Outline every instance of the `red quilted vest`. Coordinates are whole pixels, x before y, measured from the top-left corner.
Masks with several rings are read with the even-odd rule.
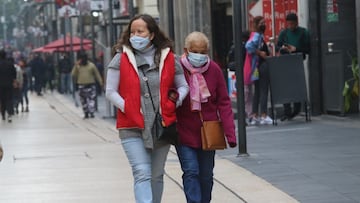
[[[117,121],[116,126],[118,129],[125,128],[137,128],[144,129],[144,119],[141,108],[141,94],[139,77],[137,71],[137,67],[134,67],[131,63],[131,58],[135,59],[132,52],[126,51],[122,53],[120,64],[120,81],[118,89],[119,94],[125,100],[125,105],[124,112],[117,110]],[[162,51],[167,53],[162,54],[160,64],[160,112],[163,118],[165,125],[168,125],[176,121],[176,107],[175,103],[168,99],[168,95],[169,89],[174,87],[175,63],[174,54],[167,49]],[[132,64],[137,64],[134,60]]]

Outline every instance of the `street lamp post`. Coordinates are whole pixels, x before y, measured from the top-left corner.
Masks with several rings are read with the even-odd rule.
[[[247,151],[246,131],[245,122],[245,110],[244,97],[243,74],[243,70],[239,68],[235,70],[236,78],[237,99],[238,127],[239,152],[239,156],[248,156]],[[233,10],[233,25],[234,31],[233,31],[235,50],[235,67],[243,67],[242,49],[241,44],[242,46],[242,38],[241,40],[242,32],[242,21],[244,16],[241,15],[242,8],[244,8],[244,4],[237,0],[232,0]]]
[[[4,1],[2,4],[2,13],[3,15],[1,17],[1,22],[3,25],[3,32],[4,42],[8,41],[7,40],[7,32],[6,17],[6,4]]]
[[[96,59],[96,55],[95,40],[95,26],[94,19],[98,17],[99,14],[98,11],[91,11],[91,25],[92,41],[92,55],[94,63]]]

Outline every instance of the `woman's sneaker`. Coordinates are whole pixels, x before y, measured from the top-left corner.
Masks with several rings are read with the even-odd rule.
[[[273,120],[268,116],[264,117],[261,117],[260,121],[260,125],[269,125],[273,124]]]
[[[254,117],[249,118],[249,125],[257,125],[259,123],[259,119],[258,118],[254,116]]]

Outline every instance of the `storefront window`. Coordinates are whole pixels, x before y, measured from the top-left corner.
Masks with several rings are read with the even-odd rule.
[[[287,14],[291,12],[298,13],[298,5],[297,0],[248,0],[248,14],[249,24],[251,28],[253,18],[256,16],[263,16],[265,20],[267,28],[265,34],[265,41],[269,42],[269,39],[273,36],[277,38],[281,30],[285,28],[285,19]]]

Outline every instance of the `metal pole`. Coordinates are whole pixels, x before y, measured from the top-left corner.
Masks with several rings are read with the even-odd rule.
[[[275,37],[276,39],[275,34],[276,36],[275,29],[276,29],[275,26],[276,26],[275,21],[275,2],[273,1],[271,1],[272,17],[272,23],[271,27],[272,31],[272,38],[271,36],[269,40],[271,47],[271,56],[275,56]]]
[[[133,16],[134,17],[133,1],[134,0],[128,0],[128,4],[129,14],[130,20]]]
[[[70,55],[71,67],[72,69],[75,63],[74,55],[73,50],[73,40],[72,42],[73,35],[72,24],[72,20],[73,19],[69,18],[70,30],[69,28],[70,36]],[[76,97],[76,82],[75,78],[72,78],[72,96],[76,107],[80,106],[79,105],[79,104]],[[64,48],[66,51],[66,46]]]
[[[5,6],[6,2],[5,2],[3,3],[2,4],[2,13],[3,15],[1,20],[3,24],[3,33],[4,41],[6,44],[7,38],[7,33],[6,29],[7,31],[6,18],[6,10]]]
[[[83,22],[82,9],[80,4],[79,11],[79,18],[80,34],[80,49],[82,52],[83,48]]]
[[[173,41],[175,40],[174,25],[174,7],[173,7],[174,5],[173,0],[168,0],[168,16],[169,36]]]
[[[93,62],[97,61],[96,60],[96,56],[95,43],[95,32],[94,25],[95,27],[94,23],[95,25],[94,21],[93,10],[91,13],[91,25],[92,41],[92,54]]]
[[[93,63],[97,66],[96,56],[95,43],[95,38],[94,21],[94,15],[93,17],[94,11],[91,11],[90,15],[91,19],[91,25],[92,41],[92,55]],[[96,89],[95,106],[95,110],[98,111],[98,96],[97,87]]]
[[[112,47],[113,47],[115,42],[113,18],[113,1],[111,0],[109,0],[109,13],[108,11],[109,19],[109,24],[108,22],[109,30],[109,47],[106,51],[111,53],[112,55]],[[111,104],[109,100],[107,100],[106,104],[106,108],[109,115],[107,116],[110,118],[116,117],[115,114],[115,107]],[[107,72],[107,68],[105,68],[106,71],[104,72]],[[104,55],[106,56],[107,54],[111,55],[108,53]]]
[[[237,101],[237,108],[238,120],[237,118],[238,124],[238,137],[239,145],[238,150],[240,156],[248,156],[247,151],[246,131],[245,118],[244,90],[243,70],[243,66],[242,47],[242,21],[241,10],[241,2],[238,0],[232,0],[233,8],[233,34],[235,49],[235,67],[241,67],[236,69],[235,73],[236,77]]]
[[[109,39],[110,39],[109,42],[109,47],[112,47],[114,45],[115,41],[114,36],[115,38],[114,34],[113,17],[113,1],[111,0],[109,0],[109,24],[108,22],[109,28],[109,36],[110,34]]]
[[[64,37],[63,35],[64,41],[64,51],[66,48],[67,41],[66,39],[68,38],[66,38],[68,30],[70,33],[70,18],[67,12],[64,17]]]

